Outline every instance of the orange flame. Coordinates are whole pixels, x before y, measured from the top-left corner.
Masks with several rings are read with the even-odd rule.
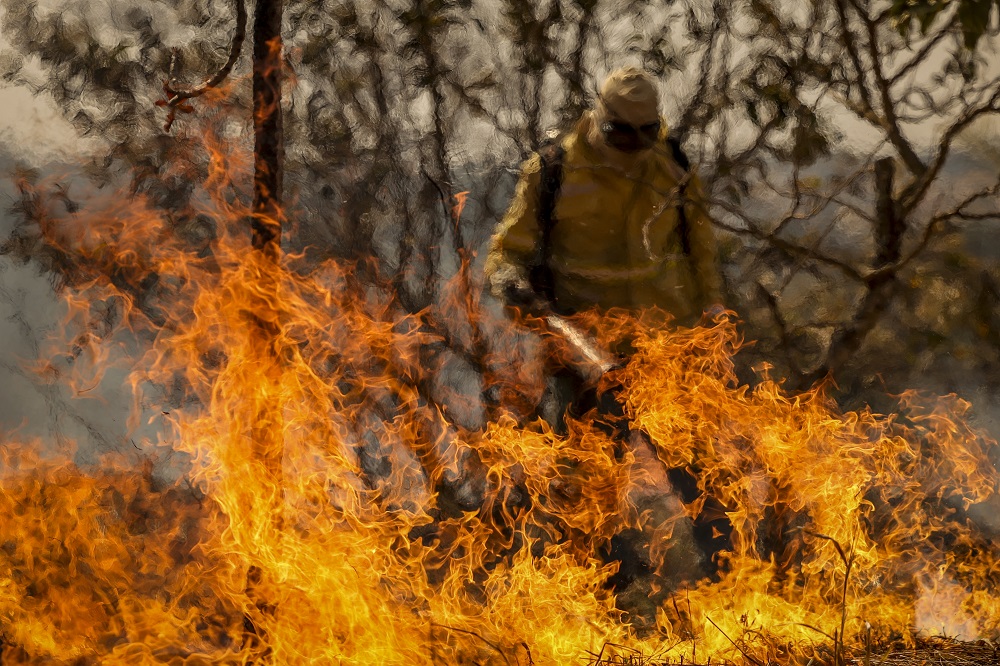
[[[469,191],[463,191],[453,195],[455,202],[454,206],[452,208],[452,214],[456,224],[459,220],[466,204]]]
[[[661,472],[637,447],[624,449],[588,417],[570,421],[568,436],[505,414],[480,432],[458,428],[426,401],[421,388],[429,380],[421,350],[436,340],[423,315],[404,315],[391,298],[360,287],[350,266],[252,252],[244,225],[249,213],[231,194],[248,166],[208,135],[210,184],[197,212],[217,226],[215,237],[199,246],[171,231],[172,220],[139,198],[92,201],[88,216],[45,212],[42,232],[49,246],[71,258],[80,276],[69,298],[68,329],[77,331],[72,380],[92,387],[115,362],[129,361],[136,419],[158,426],[160,439],[146,445],[187,456],[180,480],[169,483],[112,456],[87,469],[38,442],[0,441],[0,631],[4,663],[82,662],[121,663],[429,664],[433,663],[560,664],[585,660],[622,664],[639,654],[665,660],[791,661],[841,637],[850,643],[870,627],[875,636],[916,635],[930,599],[944,599],[928,621],[972,635],[1000,626],[1000,606],[994,597],[1000,552],[962,518],[963,510],[995,493],[997,478],[987,456],[993,443],[967,425],[968,404],[957,398],[903,394],[900,415],[839,411],[820,388],[796,397],[768,379],[752,389],[737,383],[732,360],[741,343],[734,323],[725,318],[698,328],[652,327],[626,316],[587,320],[606,344],[627,338],[638,352],[615,378],[623,384],[625,409],[665,467],[691,470],[700,495],[666,519],[649,511],[643,499],[668,490]],[[623,528],[652,528],[649,557],[660,582],[643,592],[651,622],[625,619],[609,583],[618,566],[600,555]],[[723,509],[733,532],[716,577],[691,580],[681,534],[711,499]],[[162,397],[156,387],[171,387],[180,407],[142,411]],[[120,304],[116,321],[94,320],[97,302]],[[536,354],[512,347],[498,364],[519,353],[529,371],[542,365]],[[138,358],[126,355],[125,338],[153,340]],[[529,398],[540,392],[510,372],[505,381]],[[453,214],[460,216],[467,193],[459,193]],[[471,485],[445,498],[463,479]]]

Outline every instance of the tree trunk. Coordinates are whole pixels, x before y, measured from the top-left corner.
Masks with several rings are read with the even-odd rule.
[[[255,14],[253,64],[253,118],[255,137],[255,158],[253,214],[251,222],[253,248],[263,254],[264,261],[258,264],[256,279],[258,292],[265,296],[258,301],[259,311],[254,313],[254,353],[266,375],[252,433],[253,457],[263,465],[272,494],[278,505],[272,508],[273,526],[280,527],[280,507],[283,455],[280,384],[281,376],[281,353],[277,347],[280,331],[280,314],[273,311],[274,303],[280,302],[278,275],[283,212],[281,206],[282,162],[281,99],[281,36],[282,0],[258,0]]]
[[[283,146],[281,112],[281,63],[282,41],[281,34],[282,0],[258,0],[253,31],[253,83],[255,150],[254,199],[252,229],[253,247],[275,257],[280,247],[282,211],[281,204]]]
[[[281,381],[281,353],[277,346],[280,332],[280,314],[273,311],[273,304],[279,302],[279,262],[283,213],[281,203],[283,145],[281,114],[282,0],[257,0],[253,32],[253,122],[255,138],[254,159],[254,196],[251,222],[252,246],[265,259],[257,264],[256,288],[261,296],[257,302],[258,310],[252,314],[251,349],[264,373],[261,389],[252,406],[255,415],[251,433],[251,458],[263,468],[266,503],[259,519],[268,525],[261,531],[274,549],[279,549],[283,524],[283,457]],[[264,625],[275,613],[274,601],[258,588],[267,584],[264,571],[254,563],[247,572],[246,593],[256,607],[257,615],[244,615],[245,640],[244,647],[258,653],[261,663],[271,663],[272,657]]]
[[[875,209],[876,215],[874,234],[876,243],[876,269],[882,270],[866,280],[867,292],[854,319],[835,333],[832,339],[825,363],[816,371],[806,376],[804,384],[808,386],[827,375],[836,374],[861,347],[867,335],[875,328],[880,318],[888,308],[896,292],[897,263],[901,256],[902,240],[907,227],[899,202],[894,198],[895,178],[895,167],[891,157],[877,160],[874,166],[878,196]]]

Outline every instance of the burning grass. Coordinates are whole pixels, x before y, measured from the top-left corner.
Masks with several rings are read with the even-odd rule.
[[[619,375],[626,411],[668,468],[685,469],[696,479],[697,497],[670,519],[653,523],[635,493],[650,497],[649,468],[588,419],[571,422],[568,436],[503,414],[481,432],[458,429],[426,395],[427,369],[420,349],[444,340],[424,315],[405,315],[385,291],[359,284],[349,266],[251,252],[221,151],[214,156],[212,196],[197,213],[215,221],[217,236],[196,246],[171,231],[171,219],[137,199],[96,201],[86,214],[59,213],[36,191],[38,234],[47,250],[75,271],[68,288],[76,386],[94,386],[116,361],[128,361],[137,418],[152,418],[163,450],[185,453],[189,462],[180,481],[167,483],[111,457],[85,470],[43,444],[4,441],[0,499],[6,520],[0,526],[0,628],[4,663],[546,664],[775,663],[866,663],[865,645],[918,644],[922,604],[936,604],[949,621],[987,638],[1000,624],[1000,607],[994,598],[1000,552],[969,523],[963,511],[995,493],[997,477],[987,455],[994,443],[967,426],[968,404],[956,397],[900,396],[900,414],[844,413],[820,389],[792,396],[768,378],[752,389],[737,383],[731,359],[741,345],[735,323],[724,317],[696,328],[650,327],[628,317],[581,320],[608,344],[627,338],[637,351]],[[677,577],[679,536],[710,498],[722,508],[732,531],[714,577]],[[640,610],[625,608],[609,584],[618,566],[602,554],[624,528],[646,529],[650,570]],[[508,325],[483,319],[477,325],[495,331],[495,353],[511,354],[513,336]],[[170,387],[177,405],[163,406],[161,387]]]
[[[823,664],[841,663],[847,666],[992,666],[1000,663],[1000,653],[991,641],[961,641],[944,637],[919,638],[914,646],[898,645],[894,648],[883,646],[874,649],[870,646],[859,656],[847,656],[840,663],[828,652],[819,651],[810,657],[799,657],[795,659],[772,657],[760,658],[748,655],[739,661],[718,660],[692,661],[659,659],[655,656],[646,656],[636,652],[605,658],[603,654],[595,655],[594,659],[588,662],[589,666],[713,666],[730,666],[734,664],[752,664],[763,665],[797,663],[819,666]]]
[[[899,647],[894,650],[878,650],[878,657],[867,656],[854,659],[853,663],[860,665],[898,666],[992,666],[1000,663],[1000,655],[996,645],[987,640],[971,641],[961,641],[944,637],[918,639],[916,646],[911,648]]]

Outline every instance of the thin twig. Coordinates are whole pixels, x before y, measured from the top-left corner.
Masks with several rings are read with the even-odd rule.
[[[807,628],[816,632],[822,635],[832,641],[837,641],[836,637],[831,635],[815,626],[807,623],[795,622],[793,625],[802,627]]]
[[[837,540],[830,536],[804,529],[805,533],[818,538],[830,541],[845,564],[845,573],[842,594],[842,604],[841,625],[839,635],[839,640],[835,640],[834,649],[835,663],[839,666],[843,664],[844,633],[846,626],[847,602],[847,595],[849,587],[849,581],[851,569],[854,561],[854,553],[852,548],[850,557],[847,556],[843,547]]]
[[[764,666],[764,663],[749,654],[744,650],[717,625],[710,617],[706,615],[706,619],[742,654],[749,661],[758,666]]]
[[[236,29],[230,48],[229,56],[226,62],[216,73],[199,84],[192,86],[181,84],[178,80],[178,49],[174,48],[172,52],[169,71],[169,77],[163,87],[167,99],[158,101],[157,105],[169,107],[168,117],[164,127],[165,131],[169,131],[175,119],[177,110],[188,112],[192,110],[189,105],[184,105],[185,101],[195,98],[218,86],[227,78],[234,66],[241,52],[246,35],[247,14],[245,0],[235,0],[236,14]]]
[[[497,652],[503,659],[506,664],[510,666],[510,662],[508,658],[501,648],[481,635],[473,631],[432,622],[431,621],[430,626],[466,634],[477,638]]]

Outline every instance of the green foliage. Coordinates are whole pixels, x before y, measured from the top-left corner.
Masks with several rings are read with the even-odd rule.
[[[994,10],[1000,11],[1000,0],[894,0],[889,12],[894,18],[900,34],[907,37],[915,24],[925,35],[936,19],[947,11],[955,8],[956,16],[962,32],[965,47],[970,50],[975,50],[981,38],[989,31]]]

